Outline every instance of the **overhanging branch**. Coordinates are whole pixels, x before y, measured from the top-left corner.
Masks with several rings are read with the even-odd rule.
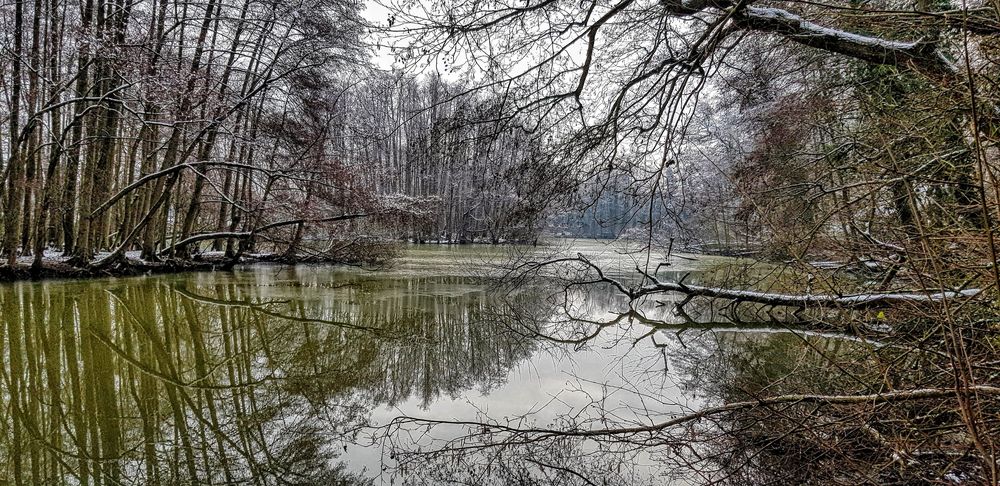
[[[660,4],[671,16],[688,17],[706,11],[712,11],[731,16],[734,25],[739,29],[774,34],[803,45],[876,64],[889,65],[916,70],[935,78],[953,78],[958,73],[957,69],[941,52],[936,38],[920,39],[913,41],[900,41],[859,34],[845,30],[822,26],[780,8],[747,6],[742,2],[731,0],[661,0]]]
[[[367,217],[367,213],[355,213],[323,218],[308,219],[302,218],[280,221],[263,225],[250,231],[234,232],[216,232],[193,235],[161,250],[160,255],[170,254],[191,244],[202,241],[226,238],[231,238],[243,240],[251,238],[262,232],[276,228],[300,224],[320,223],[344,221]]]
[[[919,40],[910,42],[894,41],[821,26],[782,9],[749,6],[735,13],[734,18],[740,27],[750,30],[777,34],[794,42],[821,50],[844,55],[871,63],[911,68],[929,75],[952,77],[957,73],[956,67],[939,52],[937,42],[933,40]]]

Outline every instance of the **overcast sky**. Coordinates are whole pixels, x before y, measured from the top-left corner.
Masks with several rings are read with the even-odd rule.
[[[364,0],[364,8],[361,13],[362,17],[374,25],[385,26],[387,22],[389,14],[388,9],[373,0]],[[372,61],[378,68],[385,69],[390,69],[394,61],[394,57],[388,48],[383,46],[380,46],[373,49],[373,56]]]

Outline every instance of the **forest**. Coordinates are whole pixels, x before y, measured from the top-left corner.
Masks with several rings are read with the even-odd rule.
[[[138,261],[187,260],[204,250],[220,251],[234,260],[260,242],[290,258],[365,259],[362,252],[345,250],[363,240],[403,238],[467,241],[534,238],[548,202],[557,198],[567,171],[541,152],[538,139],[491,123],[485,115],[492,107],[488,97],[456,98],[463,86],[432,77],[418,80],[398,72],[377,72],[367,62],[359,4],[350,2],[265,3],[251,2],[20,2],[4,8],[3,53],[3,250],[6,266],[30,264],[34,274],[45,266],[47,254],[69,257],[58,262],[94,270],[126,265],[130,250]]]
[[[631,390],[648,400],[621,411],[607,395],[545,424],[480,415],[465,420],[396,418],[378,429],[397,466],[435,478],[426,484],[639,484],[635,466],[649,461],[695,471],[682,484],[1000,484],[1000,259],[1000,3],[977,0],[581,0],[13,0],[0,5],[0,280],[134,275],[268,262],[342,264],[379,272],[423,244],[509,249],[491,289],[505,299],[531,294],[531,305],[475,303],[451,337],[422,319],[421,346],[466,337],[467,327],[489,322],[509,330],[487,354],[503,363],[484,372],[489,385],[536,351],[536,341],[578,350],[607,347],[606,334],[621,326],[650,328],[614,342],[651,343],[669,361],[660,336],[676,336],[675,352],[690,380],[718,371],[703,408],[656,412],[657,392]],[[121,456],[120,407],[139,408],[144,421],[172,407],[170,422],[188,442],[185,414],[217,399],[204,389],[182,404],[175,394],[179,362],[194,360],[199,380],[207,380],[206,355],[230,356],[234,350],[206,347],[195,328],[139,374],[174,376],[163,386],[129,375],[136,400],[111,405],[83,393],[86,379],[111,390],[104,346],[130,374],[139,361],[100,340],[85,352],[39,355],[15,321],[54,312],[76,332],[95,321],[98,339],[135,341],[124,307],[158,294],[163,312],[198,320],[184,286],[164,282],[93,298],[93,310],[62,290],[0,291],[10,407],[2,436],[41,455],[42,435],[26,416],[24,394],[73,378],[73,401],[101,411],[81,426],[94,433],[84,469],[100,463],[104,446]],[[327,311],[302,295],[265,301],[253,291],[225,282],[204,285],[237,299],[197,300],[230,347],[229,306],[254,310],[239,317],[268,339],[255,313],[302,298],[279,322],[340,326],[385,339],[392,319],[368,327],[347,324],[374,293],[345,296],[343,320],[306,316]],[[169,483],[226,482],[239,475],[229,463],[225,480],[213,474],[207,451],[226,459],[233,451],[215,417],[200,422],[204,465],[147,474]],[[568,237],[613,240],[629,263],[575,251],[547,251]],[[750,335],[687,348],[681,334],[724,323],[726,331]],[[794,356],[760,332],[761,328],[797,333],[811,354]],[[97,376],[56,375],[43,387],[43,370],[63,362],[96,369]],[[449,427],[464,431],[408,449],[401,439]],[[139,343],[153,353],[167,318],[157,313]],[[286,353],[289,362],[334,345],[304,340]],[[79,483],[119,484],[124,466],[112,477],[76,469]],[[861,355],[813,340],[818,335],[870,346]],[[30,463],[57,476],[73,467],[34,458]],[[732,373],[697,366],[725,358],[738,364]],[[456,295],[480,280],[438,282]],[[62,416],[38,412],[55,438]],[[820,372],[799,378],[782,358]],[[145,447],[164,440],[144,422]],[[372,359],[374,343],[344,361]],[[253,380],[254,366],[246,356],[240,380]],[[251,349],[272,367],[269,344]],[[162,392],[171,394],[159,410],[148,402]],[[417,308],[430,287],[410,291]],[[289,477],[271,472],[264,484],[280,484]],[[427,358],[424,378],[430,391],[433,360]],[[51,341],[77,346],[77,334]],[[254,464],[259,455],[244,449],[241,459]],[[480,352],[457,344],[449,353]],[[31,484],[18,468],[15,483]]]

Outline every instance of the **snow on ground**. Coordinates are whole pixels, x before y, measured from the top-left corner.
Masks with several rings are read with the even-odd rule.
[[[64,256],[62,250],[53,249],[49,248],[44,250],[43,255],[43,261],[57,262],[61,263],[69,260],[69,256]],[[34,258],[32,255],[25,255],[17,257],[17,265],[32,265]]]

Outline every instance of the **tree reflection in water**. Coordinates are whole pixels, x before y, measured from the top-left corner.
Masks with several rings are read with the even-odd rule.
[[[535,321],[523,307],[505,308],[507,321],[532,332],[541,349],[593,350],[614,357],[599,370],[600,382],[587,381],[595,373],[579,372],[557,399],[518,415],[479,414],[454,420],[420,414],[398,417],[380,430],[404,470],[417,478],[413,484],[696,484],[713,483],[754,484],[772,479],[809,479],[801,456],[750,440],[754,427],[769,429],[783,426],[780,420],[759,411],[708,415],[661,427],[657,426],[725,403],[785,393],[805,393],[818,389],[832,391],[845,389],[844,379],[870,372],[872,363],[863,357],[876,344],[850,335],[793,332],[774,322],[721,322],[722,311],[704,303],[692,303],[683,314],[661,301],[630,308],[626,299],[612,289],[591,286],[569,289],[555,284],[545,304],[556,310]],[[787,448],[788,442],[774,441]]]
[[[399,480],[415,484],[440,482],[516,484],[658,483],[732,477],[781,465],[767,458],[796,456],[760,453],[775,444],[760,444],[753,431],[762,423],[750,413],[714,417],[662,433],[630,432],[608,439],[558,431],[645,425],[763,391],[808,391],[820,378],[831,391],[845,375],[865,372],[863,362],[849,365],[852,347],[865,345],[842,340],[769,332],[717,331],[717,309],[688,307],[700,325],[653,302],[640,314],[621,312],[624,302],[607,288],[572,289],[537,281],[514,290],[491,288],[488,281],[471,277],[367,274],[314,267],[270,268],[232,272],[73,282],[25,283],[1,287],[4,399],[0,452],[8,467],[0,479],[13,484],[353,484]]]
[[[80,282],[49,282],[0,286],[3,321],[4,384],[1,459],[9,466],[3,480],[16,484],[189,484],[193,483],[334,484],[358,482],[361,478],[347,471],[338,456],[366,422],[369,409],[416,396],[427,405],[440,395],[455,395],[472,388],[487,389],[504,379],[510,367],[532,353],[533,344],[482,317],[497,302],[469,278],[414,278],[397,282],[331,279],[324,271],[307,271],[307,276],[273,269],[254,273],[210,274]]]
[[[911,337],[865,325],[863,313],[847,320],[839,312],[774,315],[768,307],[730,304],[720,312],[708,302],[688,302],[678,311],[669,294],[658,294],[660,300],[635,298],[621,284],[570,272],[552,273],[554,314],[534,321],[524,313],[515,317],[540,342],[619,357],[596,380],[576,380],[577,401],[565,396],[519,415],[482,413],[456,420],[420,414],[402,415],[381,429],[402,469],[420,478],[414,484],[456,483],[465,484],[920,484],[983,477],[983,469],[955,415],[954,392],[937,384],[948,358],[931,344],[916,347]]]

